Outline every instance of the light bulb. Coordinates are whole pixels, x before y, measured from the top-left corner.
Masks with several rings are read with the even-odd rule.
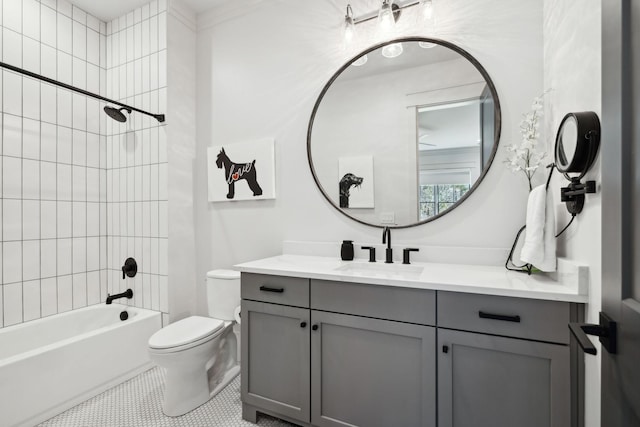
[[[378,18],[378,22],[379,28],[383,31],[389,31],[394,27],[395,23],[395,19],[392,7],[392,2],[389,0],[384,0],[382,5],[379,11]]]
[[[421,12],[423,16],[426,20],[431,20],[433,17],[433,5],[432,0],[420,0],[420,6]]]
[[[347,5],[347,11],[345,17],[343,28],[343,33],[345,45],[351,43],[355,37],[356,34],[355,25],[353,17],[353,13],[350,5]]]
[[[394,58],[402,54],[403,52],[403,47],[401,43],[394,43],[384,46],[382,49],[382,55],[387,58]]]
[[[430,49],[438,45],[436,43],[426,42],[420,42],[418,43],[420,47],[426,49]]]
[[[363,56],[359,58],[355,61],[351,64],[356,67],[361,66],[367,63],[368,59],[367,55],[363,55]]]
[[[347,44],[352,42],[355,37],[355,28],[352,17],[345,17],[345,21],[343,29],[344,40]]]

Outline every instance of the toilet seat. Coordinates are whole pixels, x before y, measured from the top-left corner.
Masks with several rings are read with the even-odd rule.
[[[191,316],[169,325],[159,330],[151,336],[148,343],[150,350],[157,352],[172,352],[184,350],[195,346],[212,339],[221,333],[225,326],[225,322],[219,319],[197,316]]]

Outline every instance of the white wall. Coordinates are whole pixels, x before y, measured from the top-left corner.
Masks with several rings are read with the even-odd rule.
[[[169,243],[167,260],[169,279],[168,287],[170,320],[174,321],[193,314],[196,310],[196,284],[204,281],[204,277],[197,277],[195,269],[195,244],[193,199],[196,126],[195,122],[196,74],[196,27],[195,14],[179,1],[171,0],[168,6],[168,46],[167,75],[168,85],[167,116],[168,124],[167,128],[168,173],[167,177],[168,195],[168,231]]]
[[[585,0],[544,0],[544,48],[545,90],[551,90],[546,96],[544,128],[549,146],[549,153],[553,157],[553,145],[558,127],[565,114],[570,112],[589,111],[601,112],[601,2]],[[589,266],[590,284],[586,318],[587,322],[598,323],[598,316],[601,306],[601,196],[599,192],[601,170],[599,158],[585,179],[595,180],[598,185],[597,193],[586,197],[585,208],[564,235],[559,238],[558,254],[583,263]],[[585,355],[585,426],[600,426],[600,357]],[[564,205],[560,203],[560,188],[568,182],[556,173],[552,183],[555,200],[559,203],[556,207],[558,231],[571,219]],[[599,349],[600,343],[596,340],[592,340]]]
[[[358,224],[346,218],[325,201],[315,186],[306,159],[306,132],[311,111],[321,89],[335,71],[358,51],[379,41],[373,33],[375,21],[358,25],[360,39],[350,51],[341,50],[340,28],[345,4],[336,1],[308,2],[284,0],[276,2],[243,2],[244,8],[236,4],[199,16],[197,77],[198,93],[197,107],[196,216],[199,278],[211,267],[228,267],[238,262],[279,254],[283,240],[340,242],[343,238],[360,242],[379,242],[381,230]],[[495,83],[502,108],[502,131],[501,146],[494,164],[481,186],[464,204],[442,218],[419,227],[394,231],[394,243],[503,248],[510,246],[514,235],[524,221],[527,186],[523,178],[515,177],[501,165],[506,145],[518,140],[520,115],[529,109],[532,99],[542,92],[542,3],[536,0],[519,1],[493,0],[478,2],[453,0],[435,2],[440,36],[468,51],[483,65]],[[206,202],[206,147],[215,144],[226,144],[264,137],[276,137],[277,197],[274,201],[210,204]],[[417,26],[414,11],[409,8],[399,22],[397,36],[426,35],[426,30]],[[369,0],[351,2],[356,15],[374,10],[379,2]]]
[[[106,191],[106,155],[105,118],[99,101],[8,71],[1,71],[0,91],[2,102],[2,154],[0,164],[2,171],[0,209],[1,226],[0,327],[7,326],[98,303],[104,299],[107,290]],[[95,93],[104,93],[106,86],[106,24],[66,1],[0,0],[0,33],[2,61]]]

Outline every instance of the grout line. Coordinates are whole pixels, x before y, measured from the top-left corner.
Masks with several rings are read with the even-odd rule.
[[[21,285],[20,285],[22,304],[21,310],[22,322],[24,322],[25,303],[24,294],[24,260],[25,256],[24,233],[24,160],[24,92],[23,79],[21,76],[20,81],[21,117],[20,151],[21,153],[21,159],[20,163],[21,167],[20,172],[20,180],[21,184],[20,195],[21,193],[20,209],[21,257],[20,269]],[[21,67],[24,66],[24,40],[20,36],[21,52]],[[24,15],[24,5],[22,2],[21,7],[21,19]],[[24,33],[24,26],[21,22],[21,33]],[[3,89],[3,96],[4,94],[4,87]]]
[[[39,198],[40,202],[38,215],[39,225],[39,238],[40,243],[39,247],[40,251],[39,280],[40,306],[40,310],[38,318],[42,317],[43,308],[42,287],[42,262],[43,258],[42,237],[43,232],[42,227],[42,162],[39,161],[39,183]],[[42,159],[42,87],[41,83],[38,87],[40,93],[39,106],[39,131],[40,135],[39,142],[39,158]],[[42,7],[41,3],[38,3],[40,20],[39,25],[40,39],[42,39]],[[42,73],[42,49],[41,44],[38,44],[39,50],[39,60],[40,68],[39,72]]]

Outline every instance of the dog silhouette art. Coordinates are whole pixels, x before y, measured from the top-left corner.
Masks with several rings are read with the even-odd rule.
[[[216,165],[220,170],[224,165],[225,177],[228,187],[227,199],[233,199],[235,194],[235,183],[240,180],[246,180],[249,187],[253,193],[253,196],[259,196],[263,194],[263,191],[257,181],[255,165],[255,159],[249,163],[233,163],[226,154],[223,147],[217,156]]]
[[[351,173],[346,173],[342,178],[339,183],[340,196],[339,198],[340,208],[349,208],[349,203],[350,191],[351,187],[360,187],[364,179],[355,175]]]

